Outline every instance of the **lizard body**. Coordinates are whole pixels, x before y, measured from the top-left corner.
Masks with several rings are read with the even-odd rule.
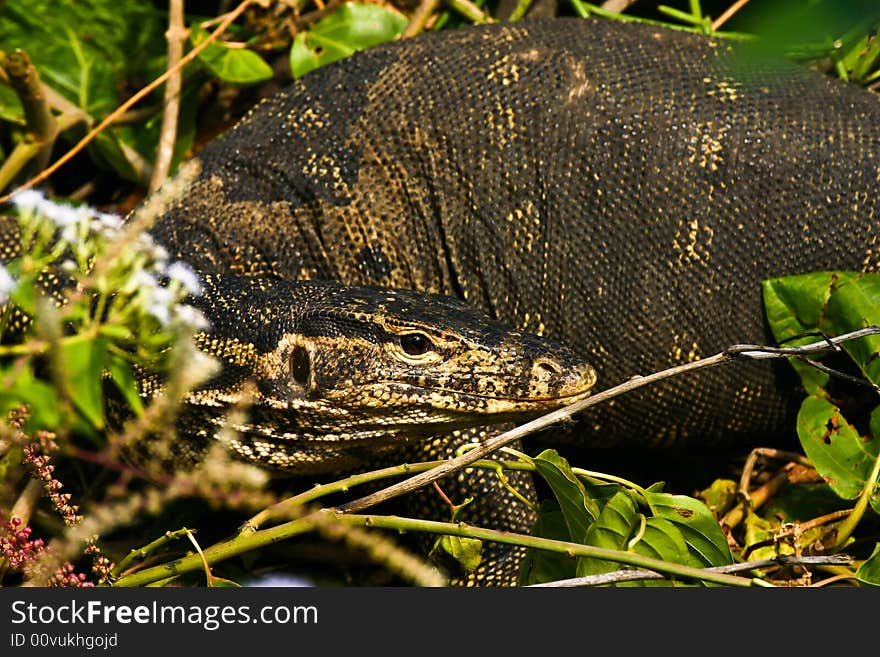
[[[395,430],[407,435],[407,415],[393,410],[374,444],[376,422],[365,420],[376,389],[346,411],[328,395],[310,395],[324,354],[332,354],[349,392],[364,382],[363,374],[397,348],[402,334],[422,334],[435,347],[458,345],[449,353],[465,372],[439,367],[442,392],[418,438],[404,436],[415,457],[446,455],[474,435],[460,429],[513,417],[500,405],[475,413],[474,396],[498,384],[525,416],[584,395],[596,379],[602,387],[719,351],[736,342],[766,343],[760,296],[761,279],[792,273],[830,269],[876,270],[880,180],[880,106],[873,94],[789,63],[751,60],[727,42],[651,26],[556,18],[449,31],[378,47],[316,71],[259,104],[242,122],[198,154],[199,175],[152,226],[152,237],[203,275],[210,291],[200,303],[215,327],[199,344],[225,361],[224,373],[189,400],[204,415],[199,432],[209,437],[211,410],[237,403],[241,382],[254,379],[260,398],[236,448],[244,457],[305,473],[345,466],[367,467]],[[741,364],[671,380],[592,410],[571,433],[580,444],[653,446],[742,441],[789,429],[797,391],[766,364]],[[347,332],[323,327],[306,337],[284,306],[303,308],[326,292],[334,302],[325,311],[389,298],[401,303],[395,314],[374,306],[365,325]],[[493,478],[474,474],[458,478],[463,492],[478,494],[471,517],[495,526],[527,531],[534,516],[501,490]],[[517,551],[490,558],[489,582],[510,581]],[[505,355],[505,339],[528,352],[524,358]],[[461,412],[452,421],[437,414],[457,403]],[[259,308],[272,310],[264,324],[254,319]],[[468,339],[489,325],[490,339]],[[404,353],[394,376],[406,375]],[[337,328],[351,325],[337,312]]]
[[[735,342],[765,343],[759,282],[766,277],[815,270],[877,267],[880,110],[875,95],[787,62],[751,60],[726,42],[653,26],[568,18],[471,28],[420,37],[369,50],[308,75],[256,107],[236,128],[201,152],[202,176],[156,226],[156,236],[201,270],[264,277],[335,280],[350,285],[376,284],[458,296],[497,319],[567,344],[597,370],[600,387],[716,352]],[[795,387],[780,387],[771,366],[745,364],[676,379],[597,408],[585,419],[578,439],[589,445],[668,445],[690,438],[710,444],[790,429]]]

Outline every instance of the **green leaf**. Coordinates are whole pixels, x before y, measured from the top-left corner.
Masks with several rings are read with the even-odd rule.
[[[104,425],[102,378],[108,342],[103,338],[92,339],[86,336],[78,335],[62,341],[60,374],[73,404],[96,429],[101,429]]]
[[[572,578],[576,576],[576,561],[564,554],[533,548],[528,548],[520,569],[519,585],[523,586]],[[571,540],[565,517],[557,502],[553,500],[544,500],[541,504],[537,520],[531,532],[532,536],[564,541]]]
[[[736,501],[737,491],[737,482],[730,479],[717,479],[712,482],[708,488],[702,490],[698,493],[698,497],[702,499],[711,512],[717,517],[721,516],[729,510],[733,506]]]
[[[807,274],[770,279],[763,282],[763,291],[767,317],[777,341],[783,341],[817,328],[821,319],[823,311],[831,292],[831,287],[836,278],[834,272],[816,272]]]
[[[24,112],[19,99],[17,95],[8,87],[0,85],[0,120],[16,124],[21,126],[25,126]]]
[[[32,431],[41,429],[54,430],[59,426],[61,419],[59,412],[59,399],[54,387],[34,377],[33,373],[28,366],[7,371],[0,370],[0,417],[5,417],[10,411],[15,410],[24,405],[29,409],[29,416],[24,428],[28,431]]]
[[[668,562],[690,565],[693,565],[688,547],[677,524],[660,517],[652,517],[647,519],[642,537],[633,546],[634,551],[645,556],[659,559]],[[623,582],[617,586],[669,586],[672,582],[668,580],[647,580],[643,581]]]
[[[111,379],[124,398],[130,408],[134,410],[138,415],[142,414],[144,409],[142,401],[138,393],[138,389],[136,380],[130,364],[127,360],[116,354],[108,353],[106,366],[109,372]]]
[[[432,557],[439,557],[438,552],[453,558],[462,568],[465,572],[470,573],[474,572],[482,561],[482,541],[479,539],[449,535],[443,535],[438,540],[432,552]]]
[[[880,586],[880,543],[876,543],[874,550],[871,555],[858,569],[856,573],[859,580],[869,585]]]
[[[687,546],[688,560],[681,563],[697,567],[721,566],[733,563],[733,558],[723,531],[712,513],[706,505],[697,499],[683,495],[677,495],[665,493],[648,493],[648,498],[657,515],[673,523],[680,532]]]
[[[355,52],[375,45],[393,40],[404,30],[408,22],[406,18],[399,13],[378,5],[349,2],[343,5],[337,10],[319,21],[308,31],[297,34],[290,52],[290,66],[294,78],[298,78],[317,68],[351,55]]]
[[[792,523],[809,521],[814,518],[850,507],[850,503],[840,498],[823,479],[815,482],[800,482],[795,486],[785,486],[776,494],[767,501],[762,508],[761,513],[764,517],[771,518],[781,523]]]
[[[869,479],[872,492],[868,502],[876,513],[880,514],[880,483],[877,479],[876,476],[872,478],[880,453],[880,405],[872,411],[870,422],[870,431],[872,439],[863,443],[869,457],[875,459],[870,471],[866,469],[861,472],[865,475],[865,486],[869,486]]]
[[[23,313],[29,316],[33,316],[36,312],[38,291],[39,289],[36,283],[36,276],[32,275],[22,276],[16,276],[17,271],[10,272],[17,278],[17,283],[10,295],[10,302]]]
[[[628,541],[638,521],[636,505],[630,492],[622,491],[613,496],[602,510],[595,522],[590,525],[583,542],[588,545],[618,550],[625,549]],[[585,576],[614,571],[619,568],[619,564],[605,560],[589,557],[580,557],[577,561],[576,576]]]
[[[869,325],[880,325],[880,274],[846,274],[840,273],[835,281],[820,328],[827,333],[837,335],[862,328]],[[844,343],[843,348],[873,383],[880,385],[880,336],[875,335]]]
[[[256,53],[245,48],[232,48],[221,42],[213,41],[198,55],[198,59],[216,76],[223,81],[228,83],[245,85],[258,83],[272,78],[274,74],[271,67]],[[196,25],[192,25],[190,29],[190,41],[194,47],[204,42],[208,37],[209,33]]]
[[[766,312],[771,329],[777,341],[782,342],[800,334],[820,332],[831,335],[838,335],[863,328],[869,325],[880,325],[880,275],[872,273],[838,272],[814,273],[768,280],[763,283]],[[845,343],[842,346],[875,384],[880,382],[880,336],[869,336]],[[812,381],[818,384],[814,389],[807,385],[808,393],[817,394],[827,381],[827,374],[812,374],[805,385]],[[793,360],[803,378],[805,372],[815,372],[815,370]]]
[[[210,574],[207,575],[207,586],[211,588],[239,588],[242,586],[233,580],[220,577]]]
[[[827,272],[815,273],[767,280],[763,282],[763,295],[766,314],[770,328],[777,342],[792,346],[815,341],[815,337],[805,337],[795,341],[791,338],[817,332],[822,311],[830,295],[833,275]],[[798,374],[807,392],[813,394],[819,393],[828,382],[828,375],[795,359],[788,360]]]
[[[26,50],[44,81],[98,119],[119,104],[118,90],[134,79],[152,79],[163,72],[165,60],[164,14],[150,3],[139,0],[78,0],[74,2],[59,2],[55,0],[6,0],[0,13],[0,48],[8,52],[17,49]]]
[[[880,275],[871,273],[843,272],[825,272],[765,281],[764,288],[768,319],[778,340],[799,332],[818,331],[831,335],[838,335],[870,325],[880,325]],[[855,499],[865,487],[880,449],[880,421],[876,407],[871,416],[871,437],[864,437],[830,399],[831,395],[824,389],[829,375],[817,373],[803,364],[792,361],[810,395],[804,400],[798,416],[798,433],[803,449],[836,494],[845,499]],[[880,336],[869,336],[841,345],[867,377],[876,385],[880,380]],[[871,501],[875,509],[880,507],[880,501],[876,494]],[[785,316],[788,311],[797,319]]]
[[[570,540],[581,543],[589,527],[599,514],[598,505],[589,497],[582,483],[573,473],[567,461],[554,450],[545,450],[533,459],[537,471],[547,482],[559,503],[569,531],[569,535],[565,540]]]
[[[666,561],[684,564],[689,563],[688,556],[688,547],[677,525],[670,521],[660,517],[651,517],[646,520],[644,532],[641,538],[633,545],[633,549],[640,554]]]
[[[797,427],[801,445],[821,476],[825,479],[836,494],[845,499],[856,499],[863,489],[866,479],[870,476],[880,443],[877,437],[871,440],[863,438],[856,429],[842,414],[839,408],[823,397],[812,395],[804,400],[798,414]],[[872,432],[880,431],[880,416],[875,408],[871,421]]]

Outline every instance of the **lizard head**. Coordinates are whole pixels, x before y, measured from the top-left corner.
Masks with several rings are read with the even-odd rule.
[[[593,369],[561,344],[510,328],[450,297],[376,287],[349,287],[331,283],[275,281],[224,276],[206,279],[207,293],[200,303],[214,328],[196,339],[201,349],[221,359],[221,374],[190,395],[189,406],[218,408],[240,404],[249,389],[247,420],[232,426],[239,432],[231,448],[249,459],[302,471],[334,469],[347,460],[363,459],[362,451],[374,452],[408,441],[468,427],[530,418],[586,397],[597,378]],[[220,309],[239,308],[235,317],[223,317]]]

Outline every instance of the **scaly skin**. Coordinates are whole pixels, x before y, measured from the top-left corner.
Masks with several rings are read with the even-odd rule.
[[[270,281],[228,275],[205,277],[205,295],[194,301],[214,323],[213,331],[195,337],[200,349],[221,359],[223,371],[187,398],[189,409],[200,411],[187,420],[187,432],[206,437],[222,420],[225,410],[242,401],[246,382],[256,382],[246,423],[234,427],[241,432],[230,447],[243,458],[301,474],[357,467],[420,439],[469,427],[529,418],[585,397],[595,382],[595,371],[561,344],[512,329],[452,298],[376,287],[347,287],[336,284]],[[216,308],[245,308],[235,321]],[[146,384],[144,394],[153,394]]]

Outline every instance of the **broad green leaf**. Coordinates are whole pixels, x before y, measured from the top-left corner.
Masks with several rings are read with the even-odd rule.
[[[15,93],[8,87],[0,84],[0,120],[16,124],[21,126],[25,125],[24,113],[20,101]]]
[[[678,529],[687,546],[689,558],[685,563],[697,567],[721,566],[733,563],[733,559],[725,536],[720,526],[712,513],[704,503],[692,497],[663,493],[648,493],[648,498],[658,516],[672,522]]]
[[[575,577],[576,571],[576,561],[565,554],[532,548],[528,548],[520,569],[520,586],[566,579]],[[571,540],[568,527],[564,515],[556,501],[552,500],[545,500],[541,502],[538,518],[530,534],[534,536],[556,540],[567,541]]]
[[[569,531],[569,540],[576,542],[581,542],[585,536],[588,528],[599,514],[599,507],[593,500],[589,498],[582,483],[572,472],[568,462],[554,450],[545,450],[533,459],[538,473],[547,481],[559,503]]]
[[[745,527],[744,548],[748,548],[760,544],[764,545],[748,551],[748,560],[753,561],[774,557],[780,554],[794,554],[794,549],[788,542],[775,542],[774,538],[778,535],[779,524],[766,520],[750,510],[746,514],[744,523]]]
[[[578,478],[586,493],[588,502],[592,505],[595,505],[595,515],[598,515],[600,509],[606,505],[618,492],[629,490],[618,483],[605,481],[588,477],[579,476]],[[659,484],[662,488],[663,483]]]
[[[835,272],[816,272],[807,274],[765,280],[762,284],[767,317],[774,335],[778,341],[783,341],[807,332],[817,330],[823,311],[831,292],[831,287],[837,276]]]
[[[839,408],[823,397],[812,395],[804,400],[798,414],[797,427],[801,445],[821,476],[825,479],[836,494],[845,499],[855,499],[860,494],[871,471],[880,445],[880,439],[869,440],[862,437],[853,425],[844,418]],[[880,429],[876,408],[871,421],[872,431]]]
[[[53,430],[57,428],[61,421],[59,410],[59,400],[54,387],[34,377],[31,369],[27,367],[17,368],[13,367],[9,370],[0,370],[0,417],[5,417],[11,411],[26,405],[30,414],[24,428],[30,432],[39,429]]]
[[[152,79],[163,72],[165,59],[164,18],[161,10],[141,0],[78,0],[74,2],[59,2],[55,0],[6,0],[0,13],[0,49],[9,52],[17,48],[26,51],[45,82],[92,115],[100,119],[120,102],[118,90],[134,79]]]
[[[448,535],[439,536],[430,556],[444,560],[450,557],[456,561],[465,572],[470,573],[476,570],[482,560],[482,540],[473,538]]]
[[[845,275],[841,274],[833,287],[820,328],[833,336],[859,329],[871,325],[880,325],[880,275],[872,274]],[[880,360],[877,356],[880,351],[880,336],[874,335],[847,342],[842,345],[845,350],[873,383],[880,384]]]
[[[831,335],[838,335],[863,328],[869,325],[880,325],[880,275],[871,273],[837,272],[822,272],[769,280],[764,282],[764,298],[767,317],[775,338],[781,342],[798,335],[819,331]],[[874,383],[880,382],[880,360],[876,357],[880,349],[880,336],[869,336],[842,345]],[[793,361],[803,379],[805,371],[811,379],[821,387],[827,380],[827,375],[818,373],[813,369]],[[808,391],[813,395],[820,390],[808,386]]]
[[[122,357],[109,352],[106,364],[111,379],[127,403],[129,407],[139,415],[143,413],[143,404],[138,392],[137,384],[130,363]]]
[[[294,78],[298,78],[315,69],[348,56],[360,50],[395,39],[404,29],[408,22],[404,16],[383,6],[349,2],[319,21],[307,31],[296,34],[290,53],[290,66]]]
[[[271,67],[256,53],[245,48],[230,48],[222,42],[213,41],[198,55],[198,59],[215,75],[224,82],[243,85],[258,83],[272,78],[274,74]],[[190,27],[190,39],[193,46],[198,46],[208,38],[209,33],[196,25]]]
[[[588,545],[618,550],[625,549],[629,540],[638,521],[636,505],[631,494],[622,490],[614,496],[602,509],[597,519],[590,526],[583,542]],[[580,557],[577,561],[576,576],[585,576],[614,571],[619,568],[619,564],[605,560],[588,557]]]
[[[651,517],[646,520],[644,532],[640,539],[633,545],[633,549],[640,554],[666,561],[684,564],[689,563],[688,547],[677,525],[670,521],[660,517]]]
[[[856,573],[859,580],[867,584],[876,586],[880,586],[880,543],[877,543],[871,555],[858,569]]]
[[[660,517],[647,518],[642,536],[633,546],[634,551],[645,556],[659,559],[668,562],[693,565],[689,553],[689,549],[677,524]],[[619,586],[668,586],[672,583],[668,580],[646,580],[620,583]]]
[[[761,513],[764,517],[773,518],[781,523],[802,522],[846,508],[851,507],[850,503],[840,498],[824,480],[815,482],[800,482],[796,485],[784,487],[767,501],[761,509]]]
[[[730,479],[716,479],[711,483],[709,487],[699,492],[698,497],[702,499],[711,512],[717,517],[719,517],[728,511],[736,501],[737,491],[737,483]]]
[[[817,331],[823,309],[830,295],[833,275],[827,272],[808,274],[767,280],[762,283],[765,312],[771,330],[777,342],[791,346],[816,341],[815,336],[792,340],[797,336],[803,336]],[[808,393],[815,394],[823,390],[828,381],[828,375],[795,359],[790,359],[790,363],[800,377],[803,384]]]
[[[60,358],[60,374],[74,404],[87,420],[97,429],[104,428],[104,419],[102,378],[107,349],[107,340],[103,338],[94,339],[84,336],[76,336],[62,342]]]
[[[765,281],[765,297],[770,325],[778,339],[798,331],[819,331],[831,335],[838,335],[870,325],[880,325],[880,275],[871,273],[825,272]],[[829,375],[816,373],[802,364],[792,361],[810,394],[803,403],[798,416],[798,433],[804,450],[836,494],[845,499],[853,499],[861,493],[871,472],[880,448],[880,421],[875,410],[871,418],[871,437],[863,437],[832,402],[824,388]],[[869,336],[843,344],[843,348],[872,382],[880,384],[880,336]],[[880,505],[876,495],[871,501],[876,509]],[[785,318],[785,311],[793,313],[797,319]]]

